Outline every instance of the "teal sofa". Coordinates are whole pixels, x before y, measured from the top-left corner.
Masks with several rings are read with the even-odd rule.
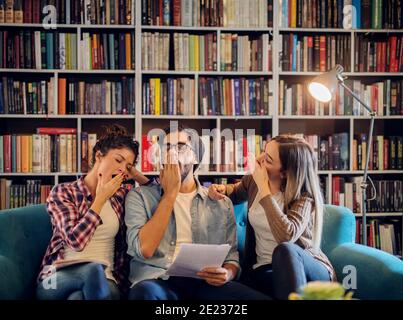
[[[381,251],[354,243],[355,235],[355,223],[354,216],[348,208],[327,205],[325,211],[322,247],[336,269],[338,279],[341,283],[347,274],[343,274],[343,267],[348,266],[354,266],[357,271],[357,288],[354,292],[354,297],[360,299],[403,299],[403,263],[400,259]],[[36,205],[22,208],[0,211],[0,300],[9,299],[30,299],[34,298],[36,278],[41,261],[51,236],[51,227],[50,220],[44,205]],[[242,258],[244,255],[244,244],[246,225],[247,204],[235,205],[235,211],[237,222],[239,242],[239,248]]]

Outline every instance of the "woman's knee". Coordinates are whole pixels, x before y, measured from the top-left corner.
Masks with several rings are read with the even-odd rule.
[[[279,262],[284,263],[285,261],[289,261],[293,259],[298,257],[299,253],[298,252],[299,246],[293,243],[288,242],[284,242],[282,243],[281,243],[274,249],[273,254],[272,260],[273,265]]]
[[[83,279],[83,289],[84,295],[86,299],[101,300],[110,298],[110,290],[107,279],[105,273],[103,265],[96,263],[90,263],[85,266],[85,269],[82,275]]]
[[[104,267],[103,265],[98,263],[97,263],[92,262],[88,263],[83,266],[84,270],[84,272],[83,272],[86,276],[91,275],[98,277],[104,277],[105,275]]]

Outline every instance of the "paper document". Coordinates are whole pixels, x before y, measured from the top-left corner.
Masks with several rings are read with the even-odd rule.
[[[181,244],[176,258],[167,270],[167,274],[171,276],[180,276],[185,277],[200,278],[196,273],[207,267],[221,267],[230,249],[230,245],[228,244],[219,245],[203,244],[194,244],[190,243],[188,244]]]

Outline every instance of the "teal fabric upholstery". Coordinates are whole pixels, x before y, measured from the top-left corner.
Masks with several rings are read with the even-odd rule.
[[[354,266],[357,271],[357,287],[353,296],[360,299],[403,299],[403,262],[399,259],[382,251],[360,245],[354,243],[355,237],[355,227],[354,216],[348,208],[326,205],[325,210],[322,249],[328,256],[336,270],[338,279],[341,283],[345,276],[342,269],[346,266]],[[41,261],[51,236],[51,227],[50,220],[44,205],[39,205],[22,208],[0,211],[0,300],[9,299],[32,299],[34,295],[35,284]],[[235,206],[235,213],[237,222],[240,257],[244,260],[245,254],[245,232],[247,225],[247,204],[243,203]]]
[[[50,219],[47,213],[44,205],[32,206],[9,210],[0,211],[0,299],[21,299],[33,297],[37,275],[45,251],[50,240],[52,230],[51,229]]]
[[[349,209],[344,207],[331,205],[325,205],[324,220],[322,242],[321,249],[329,258],[336,271],[338,281],[342,283],[346,276],[351,276],[347,270],[352,266],[356,268],[356,289],[354,290],[354,298],[361,299],[374,299],[403,300],[403,261],[394,256],[379,250],[354,243],[355,241],[355,216]],[[238,247],[241,257],[245,257],[245,232],[247,223],[247,204],[243,203],[238,205],[234,206],[238,230]],[[342,271],[347,267],[344,274]]]

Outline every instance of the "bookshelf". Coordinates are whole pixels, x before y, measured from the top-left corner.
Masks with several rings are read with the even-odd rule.
[[[355,51],[357,35],[381,37],[391,35],[402,36],[403,29],[379,29],[307,28],[285,27],[281,25],[279,19],[275,18],[269,26],[223,26],[218,24],[214,26],[175,26],[143,24],[141,1],[132,1],[132,15],[131,24],[107,24],[57,24],[57,31],[76,34],[78,50],[83,33],[97,33],[110,32],[133,33],[135,38],[134,69],[102,70],[84,70],[82,66],[83,56],[77,53],[77,69],[70,70],[52,69],[28,69],[0,68],[1,77],[23,78],[38,80],[53,78],[57,82],[59,78],[86,80],[91,78],[110,81],[128,77],[135,79],[133,89],[135,106],[132,114],[4,114],[0,114],[0,134],[13,133],[35,133],[36,127],[65,127],[76,128],[78,133],[86,131],[100,134],[101,126],[114,121],[125,126],[141,144],[143,135],[153,128],[166,127],[172,119],[196,129],[200,133],[203,128],[220,130],[252,127],[256,129],[258,134],[275,136],[282,133],[296,133],[325,135],[346,132],[349,138],[348,145],[349,161],[347,170],[323,170],[319,172],[321,179],[325,179],[326,198],[329,203],[333,202],[332,178],[337,177],[351,178],[363,174],[363,170],[352,170],[353,139],[355,135],[366,132],[366,127],[369,123],[369,117],[362,115],[283,115],[279,113],[280,99],[280,81],[304,84],[321,71],[283,71],[280,65],[283,60],[280,54],[284,49],[281,40],[283,36],[297,35],[300,39],[305,36],[343,36],[349,39],[348,56],[351,68],[343,73],[351,80],[361,80],[367,84],[371,84],[389,79],[393,81],[402,81],[403,72],[359,72],[354,70],[356,59]],[[189,78],[194,80],[196,89],[194,93],[195,105],[199,106],[199,81],[202,77],[231,79],[242,78],[250,79],[261,78],[272,81],[272,96],[268,115],[201,115],[200,108],[196,106],[195,115],[151,115],[143,114],[143,84],[151,78],[172,79]],[[214,34],[217,41],[215,51],[216,59],[216,67],[214,71],[192,70],[174,70],[172,52],[168,70],[142,70],[142,37],[143,33],[162,33],[170,35],[173,48],[173,37],[175,33],[198,35]],[[221,36],[228,33],[256,37],[267,34],[271,45],[271,71],[220,71],[221,46],[220,42]],[[48,173],[0,173],[0,178],[15,179],[19,180],[27,177],[34,179],[43,179],[49,184],[54,184],[75,179],[82,174],[81,161],[77,161],[77,172],[67,173],[56,172]],[[403,112],[399,115],[389,115],[377,116],[375,124],[375,134],[396,135],[403,136],[403,128],[399,125],[403,118]],[[202,181],[210,181],[217,178],[224,179],[236,179],[244,175],[242,171],[229,171],[212,170],[197,173]],[[0,31],[25,30],[44,31],[42,24],[34,23],[0,23]],[[370,175],[375,179],[386,179],[403,180],[403,170],[370,170]],[[368,217],[400,219],[400,230],[403,230],[403,212],[369,212]],[[272,1],[272,17],[281,17],[282,8],[280,2]],[[54,90],[53,105],[58,106],[59,90]],[[81,148],[77,148],[77,158],[82,159]],[[150,171],[147,175],[154,176],[158,173]],[[141,159],[137,167],[141,170]],[[401,248],[403,241],[400,237]],[[216,147],[220,148],[218,141]]]

